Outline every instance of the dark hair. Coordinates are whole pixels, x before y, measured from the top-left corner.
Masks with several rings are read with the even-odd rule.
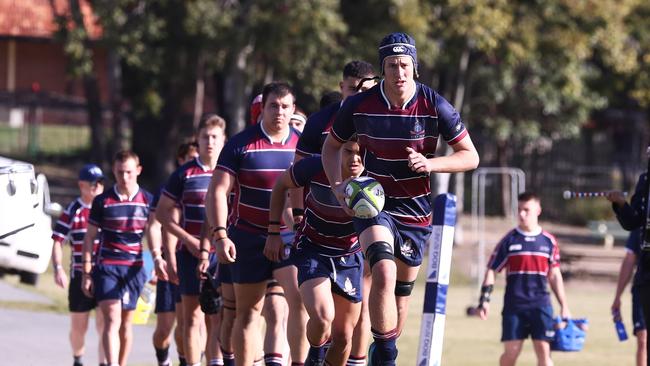
[[[531,191],[526,191],[518,195],[518,201],[521,202],[527,202],[533,200],[540,202],[540,200],[539,196],[535,193]]]
[[[343,78],[350,77],[361,79],[361,78],[377,76],[371,63],[363,61],[355,60],[348,63],[344,66],[343,73]]]
[[[134,152],[130,150],[122,150],[117,152],[114,156],[113,160],[113,164],[116,162],[124,162],[128,160],[129,159],[133,159],[136,163],[136,165],[140,165],[140,163],[139,156]]]
[[[192,151],[198,151],[198,145],[196,141],[189,141],[191,142],[187,142],[180,144],[177,150],[176,157],[177,158],[183,158]]]
[[[263,89],[262,94],[262,106],[264,106],[270,94],[273,94],[279,97],[285,97],[286,95],[290,95],[295,96],[295,95],[291,87],[288,83],[284,82],[271,82],[273,83],[266,84]]]
[[[340,92],[336,91],[333,91],[326,93],[321,97],[319,105],[321,109],[331,104],[336,103],[340,103],[343,99],[342,95]]]

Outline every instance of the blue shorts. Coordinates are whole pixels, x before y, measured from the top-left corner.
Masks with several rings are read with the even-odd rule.
[[[236,228],[231,228],[229,232],[229,238],[235,244],[236,250],[236,261],[230,265],[231,274],[233,283],[257,283],[266,281],[272,278],[272,271],[281,267],[281,263],[275,263],[271,261],[264,256],[263,251],[266,241],[267,235],[264,233],[255,233]],[[293,237],[292,233],[283,234],[282,239],[286,244],[290,244]]]
[[[330,278],[332,292],[353,303],[362,302],[363,255],[359,252],[340,257],[327,257],[320,254],[315,246],[305,238],[302,242],[299,250],[295,251],[294,256],[294,263],[298,269],[298,282],[299,286],[306,281],[317,278]]]
[[[232,285],[231,264],[219,263],[218,262],[217,269],[217,274],[215,280],[215,285],[217,288],[222,284],[228,284]]]
[[[191,296],[198,296],[200,291],[200,280],[197,274],[198,258],[194,257],[190,252],[185,249],[182,249],[177,252],[177,268],[179,280],[179,289],[180,295]],[[209,257],[210,259],[210,264],[209,268],[213,269],[217,262],[215,254],[211,253]]]
[[[553,317],[553,309],[551,305],[547,305],[540,308],[535,308],[523,310],[511,313],[502,313],[502,334],[501,341],[522,340],[530,337],[535,340],[553,341],[555,333]]]
[[[636,332],[640,330],[646,330],[646,324],[644,319],[643,312],[642,303],[640,298],[639,289],[637,286],[632,286],[632,312],[633,328],[633,332],[636,336]]]
[[[387,213],[382,211],[378,216],[368,219],[353,218],[355,230],[360,234],[367,228],[374,225],[381,225],[388,228],[393,234],[394,238],[394,248],[400,250],[394,250],[394,257],[410,267],[416,267],[421,265],[423,258],[423,249],[427,242],[432,232],[432,226],[424,226],[406,225],[398,221]]]
[[[293,257],[294,248],[295,232],[290,232],[284,233],[283,231],[282,235],[282,239],[285,244],[290,246],[290,252],[287,258],[283,259],[279,262],[272,262],[273,270],[280,269],[292,265],[294,265],[292,257]]]
[[[168,281],[158,280],[156,284],[156,296],[155,313],[175,312],[176,308],[176,304],[180,302],[180,294],[178,285],[172,283]]]
[[[95,308],[97,305],[95,298],[89,298],[83,293],[81,285],[82,275],[82,271],[72,271],[70,281],[68,289],[68,298],[69,306],[68,308],[70,312],[87,312]]]
[[[147,280],[147,274],[142,266],[106,265],[100,264],[95,267],[92,274],[95,297],[98,303],[104,300],[121,300],[123,310],[135,310],[138,298]]]

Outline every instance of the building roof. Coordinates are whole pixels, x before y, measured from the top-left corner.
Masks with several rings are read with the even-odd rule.
[[[55,14],[69,14],[69,0],[0,0],[0,36],[18,37],[41,38],[49,39],[57,29],[55,21]],[[97,22],[90,6],[88,0],[78,0],[84,19],[84,24],[92,40],[101,37],[101,28]]]

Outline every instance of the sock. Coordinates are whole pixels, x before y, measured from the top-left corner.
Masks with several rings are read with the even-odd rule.
[[[186,360],[184,356],[179,355],[179,366],[187,366],[187,364]]]
[[[80,356],[73,356],[74,360],[73,362],[73,366],[83,366],[82,357],[82,355],[78,355]]]
[[[99,363],[99,366],[110,366],[106,363]]]
[[[214,358],[209,361],[208,366],[223,366],[224,364],[224,360],[220,358]]]
[[[169,366],[171,363],[169,357],[169,347],[161,349],[156,347],[153,348],[155,348],[155,352],[158,363],[159,366]]]
[[[365,366],[366,364],[366,356],[364,355],[362,356],[350,355],[347,361],[346,366]]]
[[[230,352],[226,350],[222,347],[221,348],[220,346],[223,357],[223,362],[224,366],[235,366],[235,357],[233,352]]]
[[[326,346],[330,340],[326,340],[323,344],[315,346],[310,343],[310,347],[308,353],[307,358],[304,364],[306,366],[321,366],[324,362],[326,351]]]
[[[264,358],[265,366],[282,366],[283,357],[282,354],[276,353],[268,353],[264,355]]]
[[[371,329],[373,335],[374,341],[373,365],[390,366],[394,366],[398,351],[396,345],[396,341],[398,334],[397,328],[385,333],[379,332],[373,329]]]

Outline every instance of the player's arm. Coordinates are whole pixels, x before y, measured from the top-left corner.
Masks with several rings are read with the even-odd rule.
[[[648,193],[645,190],[645,182],[642,174],[637,182],[634,195],[632,196],[630,204],[624,201],[622,202],[614,202],[608,195],[608,199],[613,202],[613,209],[619,222],[624,229],[630,231],[643,226],[645,222],[644,210],[645,206],[644,199]]]
[[[165,228],[172,234],[182,241],[192,255],[198,258],[199,250],[199,239],[196,238],[183,229],[174,219],[172,213],[176,206],[176,202],[168,196],[163,194],[160,198],[156,211],[156,217]]]
[[[481,319],[486,320],[488,316],[490,307],[491,296],[495,280],[495,270],[488,268],[485,273],[481,288],[481,292],[479,296],[478,307],[477,305],[478,314]]]
[[[617,284],[614,300],[611,307],[612,312],[620,312],[620,299],[627,285],[630,281],[632,277],[633,272],[636,265],[636,259],[637,257],[635,253],[629,250],[626,250],[626,254],[621,264]]]
[[[322,148],[322,162],[324,171],[327,177],[333,192],[342,208],[348,215],[353,216],[354,212],[349,208],[345,202],[345,185],[341,175],[341,152],[343,144],[333,137],[332,133],[329,133]]]
[[[61,240],[53,239],[52,255],[52,259],[54,278],[56,285],[62,288],[65,288],[68,282],[66,273],[63,267],[62,262],[63,257],[62,242]]]
[[[156,217],[155,213],[153,211],[149,216],[145,236],[146,234],[147,243],[152,256],[154,259],[154,267],[156,274],[156,276],[162,280],[167,281],[168,277],[166,269],[166,263],[162,256],[162,226],[160,222]]]
[[[451,173],[468,171],[477,167],[479,163],[479,156],[469,134],[468,134],[459,141],[451,146],[453,150],[452,154],[445,156],[436,157],[428,159],[410,147],[405,147],[408,154],[408,162],[411,169],[416,172],[421,173]]]
[[[93,245],[98,233],[98,227],[91,223],[88,223],[87,230],[84,238],[82,250],[82,290],[87,297],[92,297],[92,280],[91,276],[92,266],[92,261]]]
[[[177,272],[176,251],[178,242],[178,238],[172,234],[163,225],[161,235],[162,249],[166,263],[167,274],[169,281],[175,284],[179,283]],[[180,222],[180,209],[176,206],[171,214],[172,214],[172,218],[176,223]]]
[[[553,266],[549,272],[549,284],[560,306],[560,314],[563,319],[567,319],[571,317],[571,316],[566,298],[564,284],[562,275],[559,266]]]
[[[206,207],[207,217],[209,221],[211,233],[210,233],[219,261],[223,263],[231,263],[235,261],[236,257],[236,250],[233,242],[228,238],[226,229],[228,213],[228,198],[234,184],[235,177],[228,172],[217,168],[213,173],[206,198]]]
[[[303,220],[304,214],[304,200],[303,202],[304,195],[304,187],[297,187],[289,191],[290,204],[293,221],[293,226],[294,232],[296,228],[296,224],[298,224]],[[303,156],[297,153],[294,156],[294,160],[293,165],[296,165],[299,161],[303,159]]]
[[[264,250],[264,254],[269,260],[277,262],[281,261],[281,255],[283,248],[283,243],[280,236],[281,220],[285,205],[287,194],[290,189],[298,187],[292,180],[291,175],[291,168],[286,170],[277,180],[272,191],[270,201],[269,220],[268,233]]]
[[[210,265],[209,255],[210,251],[210,233],[209,224],[204,220],[201,226],[200,244],[200,248],[199,261],[197,265],[197,274],[199,278],[206,279],[206,274]]]

